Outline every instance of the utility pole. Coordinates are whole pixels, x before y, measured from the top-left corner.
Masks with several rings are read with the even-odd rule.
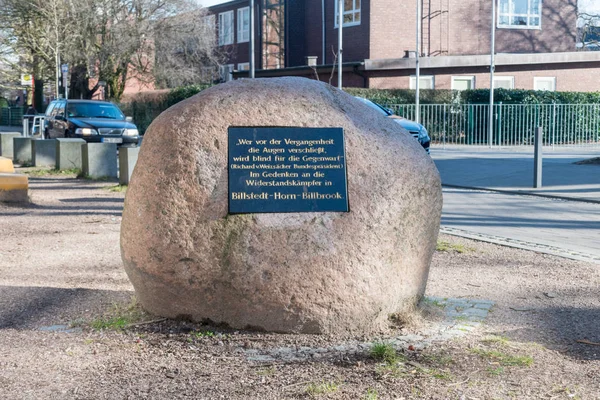
[[[343,24],[344,0],[338,0],[338,88],[342,91],[342,58],[343,48],[342,44],[343,38],[343,32],[342,28]]]
[[[492,145],[493,132],[494,120],[494,84],[495,62],[495,35],[496,13],[496,0],[492,0],[492,10],[491,33],[491,52],[490,63],[490,97],[489,112],[488,141],[488,145],[491,149]]]
[[[421,17],[421,0],[417,0],[417,7],[416,46],[416,59],[415,57],[416,65],[416,80],[415,87],[416,91],[415,96],[415,122],[420,123],[420,51]]]
[[[255,4],[254,0],[250,0],[250,6],[249,10],[250,14],[250,27],[249,25],[250,32],[249,69],[249,78],[254,79],[255,77],[255,49],[254,44],[255,46],[255,15],[254,17],[255,9]]]

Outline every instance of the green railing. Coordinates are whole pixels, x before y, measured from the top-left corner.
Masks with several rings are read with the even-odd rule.
[[[4,107],[0,109],[0,125],[9,126],[22,126],[23,111],[23,107]]]
[[[420,121],[428,131],[433,143],[440,144],[519,146],[520,145],[533,145],[535,127],[543,127],[543,144],[548,146],[561,145],[600,145],[600,104],[500,104],[494,104],[493,114],[494,119],[492,136],[489,132],[489,104],[425,104],[420,107]],[[398,115],[415,121],[415,104],[382,104],[391,109]]]

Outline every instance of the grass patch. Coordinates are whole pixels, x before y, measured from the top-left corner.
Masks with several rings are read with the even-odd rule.
[[[398,355],[396,350],[391,344],[387,343],[379,342],[381,343],[374,343],[370,350],[370,356],[374,359],[380,361],[386,362],[388,364],[393,364],[404,359]]]
[[[111,192],[117,192],[121,193],[126,192],[128,187],[127,185],[123,185],[117,184],[118,185],[104,187],[104,189],[105,189]]]
[[[144,321],[146,319],[147,315],[140,307],[135,298],[132,298],[132,301],[126,305],[114,305],[112,309],[103,316],[89,322],[88,325],[95,330],[122,330],[126,328],[130,325]]]
[[[195,331],[190,334],[197,338],[210,338],[215,337],[215,333],[213,331],[208,330],[204,331]]]
[[[500,365],[505,366],[525,366],[530,367],[533,363],[533,358],[529,356],[517,356],[504,353],[497,350],[487,350],[479,348],[472,348],[471,352],[478,355],[483,358],[489,359],[499,363]]]
[[[362,398],[364,400],[378,400],[378,394],[376,390],[371,388],[369,388],[366,393]]]
[[[80,169],[74,168],[76,169],[65,169],[61,170],[55,169],[37,168],[26,171],[23,171],[24,173],[33,177],[56,176],[78,176],[82,173]]]
[[[509,345],[510,340],[507,337],[495,335],[489,335],[491,336],[487,336],[481,340],[482,343],[489,344],[498,344],[506,346]]]
[[[475,249],[467,247],[461,244],[454,244],[449,242],[443,241],[438,241],[436,247],[436,251],[443,252],[448,252],[465,253],[475,251]]]
[[[499,376],[503,374],[504,372],[504,367],[500,367],[492,368],[494,367],[489,367],[488,366],[487,371],[491,376]]]
[[[339,384],[335,382],[326,382],[324,381],[320,383],[313,383],[309,384],[306,388],[306,392],[309,396],[314,397],[318,396],[337,392],[339,388]]]
[[[433,377],[440,380],[450,381],[454,378],[452,374],[450,372],[442,370],[434,369],[430,369],[426,371],[428,373]]]

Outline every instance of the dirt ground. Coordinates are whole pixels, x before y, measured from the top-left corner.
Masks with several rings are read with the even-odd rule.
[[[345,351],[344,345],[355,340],[386,343],[386,337],[362,338],[266,334],[191,323],[186,321],[166,321],[144,314],[135,303],[134,293],[120,262],[119,231],[124,192],[114,191],[116,183],[81,180],[70,176],[43,175],[30,178],[31,206],[0,206],[0,399],[302,399],[600,399],[600,266],[451,236],[440,236],[439,249],[434,256],[426,296],[492,300],[495,304],[485,323],[466,335],[421,349],[418,342],[396,350],[384,344],[359,351]],[[304,360],[290,360],[284,353],[305,348],[324,350]],[[283,348],[281,357],[265,361],[250,359],[249,355]],[[437,322],[425,320],[392,333],[418,333],[421,328]]]

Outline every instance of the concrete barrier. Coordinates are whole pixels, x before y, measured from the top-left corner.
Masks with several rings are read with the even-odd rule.
[[[115,143],[87,143],[82,146],[82,164],[83,174],[92,178],[100,178],[104,177],[113,178],[118,178],[117,161],[117,148]]]
[[[2,157],[0,157],[0,173],[14,173],[14,166],[12,160],[8,158]]]
[[[21,136],[21,134],[17,132],[0,132],[0,156],[5,157],[12,159],[14,154],[13,151],[13,138]]]
[[[13,161],[17,164],[32,164],[32,137],[13,137]]]
[[[0,173],[0,202],[29,202],[28,191],[28,178],[25,174],[7,173]]]
[[[140,147],[121,147],[119,150],[119,183],[122,185],[128,185],[134,168],[137,162]]]
[[[38,167],[42,166],[47,167],[56,167],[56,139],[36,139],[31,141],[32,149],[32,162],[34,166]]]
[[[82,139],[72,139],[58,138],[56,141],[56,168],[60,170],[69,169],[82,169],[82,146],[85,145],[86,141]]]

